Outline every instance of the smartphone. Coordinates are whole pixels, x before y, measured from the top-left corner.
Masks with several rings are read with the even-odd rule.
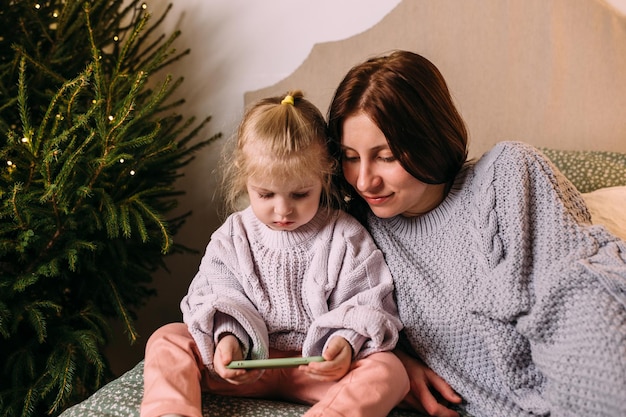
[[[314,356],[310,357],[301,357],[279,358],[266,359],[248,360],[236,360],[227,365],[227,368],[232,369],[246,369],[269,368],[294,367],[301,365],[305,365],[311,362],[321,362],[325,360],[322,356]]]

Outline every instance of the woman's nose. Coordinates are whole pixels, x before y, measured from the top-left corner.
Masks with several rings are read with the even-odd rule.
[[[356,184],[358,190],[363,192],[370,191],[374,189],[380,185],[381,181],[380,177],[374,172],[371,165],[367,164],[361,163]]]

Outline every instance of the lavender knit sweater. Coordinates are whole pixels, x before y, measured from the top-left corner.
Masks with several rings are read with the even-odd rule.
[[[467,411],[476,416],[626,416],[626,243],[609,234],[602,226],[590,226],[590,219],[579,193],[537,150],[523,143],[504,142],[496,146],[475,164],[469,164],[458,176],[450,193],[438,208],[421,217],[380,219],[370,214],[369,226],[376,242],[383,252],[394,277],[399,313],[412,348],[429,366],[451,384],[467,402]]]
[[[212,235],[198,272],[181,304],[184,319],[199,348],[204,363],[211,369],[216,341],[223,332],[233,333],[243,343],[245,356],[255,359],[268,358],[268,348],[302,351],[304,356],[321,354],[332,336],[342,336],[350,343],[357,358],[394,348],[401,328],[394,299],[392,278],[380,252],[363,226],[344,212],[325,213],[322,209],[310,222],[291,232],[270,230],[255,217],[250,207],[234,214]]]

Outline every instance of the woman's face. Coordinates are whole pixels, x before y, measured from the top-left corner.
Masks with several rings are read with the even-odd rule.
[[[445,184],[432,185],[421,182],[406,171],[392,153],[383,133],[365,113],[359,113],[344,120],[342,142],[342,167],[345,178],[368,204],[375,215],[382,218],[389,218],[397,215],[401,215],[409,217],[424,214],[438,206],[444,197]]]

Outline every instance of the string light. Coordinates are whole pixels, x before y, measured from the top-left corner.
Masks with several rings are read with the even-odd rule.
[[[40,9],[41,7],[41,5],[37,3],[37,5],[36,3],[34,7],[37,9]]]
[[[115,118],[111,115],[109,116],[108,117],[109,121],[113,121],[114,119]]]
[[[9,167],[14,166],[13,162],[9,160],[8,159],[7,164]]]
[[[120,158],[119,162],[122,163],[126,162],[125,161],[124,158]]]
[[[129,172],[131,176],[134,176],[136,174],[135,170],[130,170],[130,172]]]
[[[116,34],[116,36],[114,36],[113,40],[116,42],[120,41],[119,40],[119,38]]]
[[[29,141],[30,140],[26,137],[23,137],[21,140],[22,143],[28,143]]]

